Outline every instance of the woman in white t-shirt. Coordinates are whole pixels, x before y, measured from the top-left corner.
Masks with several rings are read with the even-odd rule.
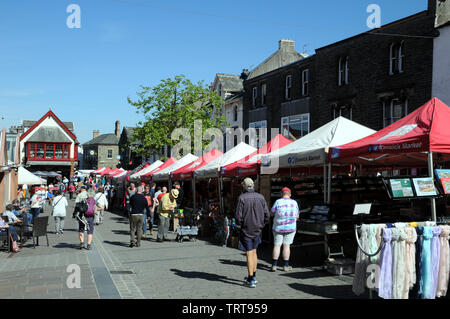
[[[64,225],[64,221],[66,216],[66,209],[68,205],[67,199],[63,196],[61,191],[57,191],[57,195],[53,200],[51,204],[53,208],[53,212],[52,215],[55,219],[56,230],[56,234],[63,234]]]
[[[96,225],[103,224],[104,210],[108,209],[108,201],[104,193],[103,187],[99,187],[97,192],[94,197],[95,202],[96,200],[95,213],[95,217],[94,221]]]

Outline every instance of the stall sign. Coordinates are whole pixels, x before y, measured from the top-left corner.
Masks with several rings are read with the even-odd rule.
[[[430,176],[429,178],[414,178],[413,180],[417,195],[417,196],[421,197],[428,196],[436,196],[437,194],[434,184],[433,180]]]
[[[448,179],[446,178],[450,178],[450,170],[448,169],[437,169],[435,170],[437,178],[442,180],[443,178]]]
[[[446,194],[450,194],[450,178],[441,178],[441,183],[443,187],[444,193]]]
[[[392,194],[394,198],[414,197],[412,196],[414,196],[412,187],[410,179],[391,179],[390,181],[390,185],[392,190]]]

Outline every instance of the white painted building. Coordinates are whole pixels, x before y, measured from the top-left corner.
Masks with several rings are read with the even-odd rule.
[[[439,36],[434,39],[433,68],[433,84],[432,93],[433,97],[436,97],[445,103],[450,106],[450,0],[445,0],[443,1],[439,0],[437,4],[436,13],[436,27],[440,34]]]

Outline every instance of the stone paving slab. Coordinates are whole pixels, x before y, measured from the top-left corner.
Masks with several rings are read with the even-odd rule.
[[[282,271],[270,272],[271,246],[261,247],[258,252],[260,258],[257,273],[259,283],[256,289],[245,287],[243,281],[247,274],[245,254],[237,249],[219,246],[204,240],[156,243],[156,234],[142,240],[141,247],[129,248],[129,224],[127,219],[118,214],[106,212],[104,224],[95,227],[93,246],[93,250],[78,250],[78,223],[71,218],[74,202],[70,201],[64,235],[54,235],[54,221],[50,217],[49,232],[50,247],[47,247],[45,238],[41,238],[40,245],[34,249],[29,240],[22,251],[16,254],[0,252],[0,299],[8,298],[107,299],[140,299],[145,298],[168,299],[176,298],[185,299],[261,299],[298,299],[357,298],[351,291],[352,276],[335,276],[319,269],[294,267],[293,271],[288,273]],[[68,276],[67,267],[73,264],[79,265],[81,272],[81,288],[68,289],[66,282]],[[175,234],[170,233],[169,238],[175,239]]]

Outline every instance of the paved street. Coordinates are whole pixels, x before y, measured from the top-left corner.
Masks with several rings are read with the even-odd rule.
[[[298,268],[293,262],[294,270],[288,274],[280,270],[276,273],[269,272],[270,266],[270,246],[261,248],[257,276],[259,283],[255,290],[243,286],[243,280],[246,275],[245,255],[237,249],[221,247],[203,240],[192,242],[186,241],[182,243],[172,242],[156,243],[156,234],[151,238],[144,239],[139,248],[129,248],[129,228],[128,221],[118,214],[106,213],[105,223],[95,228],[93,247],[91,251],[77,249],[78,244],[77,231],[78,224],[71,218],[73,202],[70,202],[64,235],[54,234],[54,220],[49,221],[49,248],[44,237],[40,238],[40,245],[34,249],[30,240],[19,254],[0,252],[0,298],[90,298],[94,299],[129,298],[137,299],[144,298],[215,298],[219,299],[278,298],[288,299],[343,298],[355,298],[351,290],[352,276],[333,276],[321,270],[309,268]],[[67,279],[71,274],[66,268],[73,264],[79,265],[81,272],[80,288],[67,288]],[[170,233],[171,239],[176,237]],[[45,214],[50,214],[48,208]]]

